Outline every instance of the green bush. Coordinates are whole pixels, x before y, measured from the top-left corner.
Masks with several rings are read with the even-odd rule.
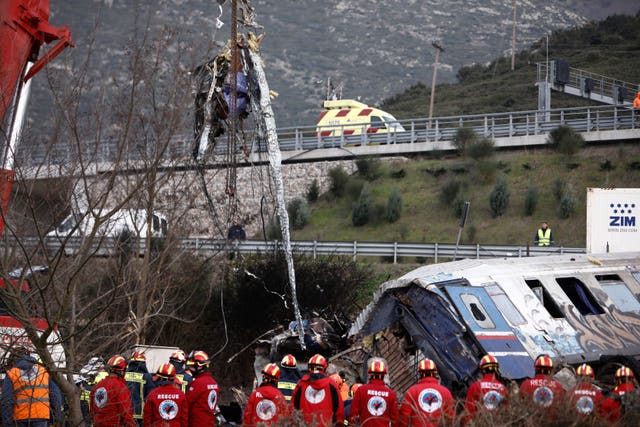
[[[538,194],[538,188],[534,185],[530,185],[525,196],[524,207],[524,213],[526,216],[530,216],[534,214],[537,207],[539,197]]]
[[[460,191],[462,187],[462,182],[454,178],[450,178],[444,182],[440,190],[439,198],[441,203],[445,205],[450,205],[454,202]]]
[[[489,203],[492,217],[497,217],[503,215],[506,211],[508,207],[509,203],[510,193],[507,182],[504,177],[500,177],[497,181],[495,186],[490,195]]]
[[[552,189],[554,198],[557,202],[559,202],[563,195],[565,191],[567,184],[565,180],[561,178],[558,178],[554,180]]]
[[[318,198],[320,193],[319,185],[317,179],[314,179],[307,189],[307,193],[306,195],[307,201],[311,203],[317,201]]]
[[[378,178],[381,174],[380,170],[381,164],[380,159],[371,157],[373,158],[360,158],[356,160],[356,164],[358,175],[362,177],[368,181],[372,181]]]
[[[386,211],[385,218],[389,223],[393,223],[399,220],[401,216],[402,210],[402,197],[397,187],[393,187],[387,201]]]
[[[584,139],[581,134],[580,134],[570,127],[565,125],[561,125],[551,131],[547,139],[547,143],[558,152],[567,156],[572,156],[581,150],[584,144]]]
[[[365,181],[359,177],[352,177],[348,180],[345,191],[346,196],[348,196],[349,200],[356,200],[359,196],[365,183]]]
[[[330,180],[330,190],[333,195],[337,197],[341,197],[344,195],[347,184],[349,180],[349,176],[345,170],[342,167],[339,166],[332,168],[328,172]]]
[[[282,233],[278,216],[274,215],[270,220],[266,228],[266,240],[282,240]]]
[[[559,205],[559,214],[561,218],[566,219],[570,217],[575,213],[577,208],[578,202],[577,198],[571,186],[568,186],[565,190],[560,200]]]
[[[495,143],[493,139],[487,137],[483,137],[473,141],[467,148],[466,152],[468,156],[475,160],[493,157],[495,150]]]
[[[308,224],[311,215],[309,207],[306,200],[299,198],[295,198],[288,203],[287,210],[289,217],[290,224],[292,229],[301,229]]]
[[[368,223],[370,219],[371,211],[372,200],[368,186],[364,185],[360,194],[356,202],[354,202],[352,209],[352,222],[354,226],[362,226]]]
[[[458,151],[461,156],[466,156],[468,147],[476,141],[478,137],[474,130],[468,127],[462,127],[457,130],[453,140],[453,145]]]
[[[484,184],[494,181],[498,170],[498,164],[494,160],[488,159],[482,159],[477,162],[477,172],[479,176],[480,181]]]

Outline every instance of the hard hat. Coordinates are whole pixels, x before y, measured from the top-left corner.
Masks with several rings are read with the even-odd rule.
[[[176,370],[174,366],[170,363],[162,363],[164,364],[160,365],[157,371],[157,376],[166,379],[172,379],[176,374]]]
[[[379,360],[374,360],[369,366],[368,370],[368,374],[373,375],[379,374],[384,375],[387,373],[387,367],[385,363],[383,361]]]
[[[326,360],[323,356],[319,354],[316,354],[310,358],[308,363],[309,369],[310,370],[318,370],[322,372],[324,372],[326,369],[328,365]]]
[[[279,379],[280,375],[280,368],[274,363],[270,363],[266,365],[265,366],[261,371],[264,376],[269,377],[277,381]]]
[[[119,355],[114,355],[108,360],[107,364],[111,371],[119,371],[124,372],[126,369],[127,364],[126,360],[123,356]]]
[[[488,354],[488,355],[483,356],[480,361],[479,366],[481,370],[489,369],[493,368],[494,369],[498,368],[498,362],[497,358],[492,355]]]
[[[437,371],[437,369],[436,365],[432,360],[428,359],[424,359],[419,362],[418,367],[418,372],[426,372]]]
[[[616,371],[615,376],[616,379],[630,378],[634,378],[634,375],[630,368],[626,367],[627,366],[622,366]]]
[[[201,367],[208,366],[210,362],[209,357],[207,353],[203,351],[193,351],[189,354],[188,361],[192,361],[192,365],[194,365],[198,367]]]
[[[131,359],[131,361],[146,361],[146,356],[143,351],[135,351],[132,356]]]
[[[593,368],[589,365],[585,363],[584,363],[577,368],[576,373],[579,376],[588,376],[594,378],[595,374]]]
[[[186,355],[184,351],[182,350],[175,350],[170,356],[170,360],[172,360],[176,361],[180,363],[184,363],[186,360]]]
[[[288,367],[296,367],[297,363],[296,359],[293,355],[289,354],[286,354],[281,361],[281,366]]]
[[[545,355],[539,355],[535,361],[534,366],[536,369],[541,368],[552,369],[553,367],[553,362],[551,358],[549,356]]]

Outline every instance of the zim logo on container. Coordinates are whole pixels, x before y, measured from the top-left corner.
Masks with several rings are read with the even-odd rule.
[[[636,227],[636,216],[632,215],[633,211],[636,207],[636,203],[611,203],[609,206],[610,210],[609,221],[609,227]]]

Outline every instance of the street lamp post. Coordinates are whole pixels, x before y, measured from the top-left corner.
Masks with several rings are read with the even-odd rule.
[[[432,114],[433,114],[434,98],[435,89],[439,59],[439,53],[444,52],[444,48],[436,42],[432,42],[432,45],[435,49],[435,53],[434,68],[433,73],[431,90],[430,99],[429,113],[428,128],[431,128]]]

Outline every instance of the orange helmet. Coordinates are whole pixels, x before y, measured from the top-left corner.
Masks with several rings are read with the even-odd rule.
[[[547,369],[551,370],[553,367],[553,362],[551,358],[549,356],[545,355],[539,355],[535,361],[534,366],[535,369]]]
[[[484,372],[485,371],[495,371],[498,367],[499,366],[497,358],[492,355],[488,354],[484,356],[480,359],[479,365],[480,369]]]
[[[146,361],[146,356],[143,351],[135,351],[132,356],[131,359],[131,361]]]
[[[616,380],[633,379],[634,375],[630,368],[626,367],[627,366],[622,366],[616,371],[615,376],[614,376]]]
[[[127,364],[126,360],[123,356],[119,355],[114,355],[108,360],[107,365],[111,371],[115,372],[119,372],[121,373],[125,371],[127,366]]]
[[[188,356],[187,360],[191,362],[190,365],[200,368],[207,367],[209,366],[210,362],[209,356],[206,352],[198,350],[199,351],[192,351]]]
[[[161,365],[160,366],[157,371],[157,376],[166,379],[172,379],[176,374],[176,370],[174,366],[170,363],[165,363]]]
[[[296,358],[292,355],[290,354],[286,354],[281,361],[281,366],[288,367],[295,367],[297,366],[297,362]]]
[[[368,372],[369,375],[383,375],[387,374],[387,367],[385,363],[383,361],[379,360],[375,360],[369,365]]]
[[[319,354],[316,354],[310,358],[308,362],[309,370],[312,371],[317,371],[324,372],[328,366],[327,362],[324,356],[323,356]]]
[[[418,372],[437,372],[437,368],[435,363],[432,360],[428,359],[424,359],[419,362],[418,367]]]
[[[266,365],[265,366],[261,371],[264,376],[269,377],[275,380],[275,381],[279,380],[280,374],[280,368],[274,363],[270,363]]]
[[[576,373],[579,376],[586,376],[594,378],[595,374],[593,368],[589,365],[585,363],[584,363],[577,368]]]
[[[351,387],[350,391],[351,397],[353,397],[358,389],[363,385],[360,383],[354,383]]]
[[[176,350],[170,355],[170,359],[179,363],[185,363],[186,359],[186,355],[184,351],[182,350]]]

